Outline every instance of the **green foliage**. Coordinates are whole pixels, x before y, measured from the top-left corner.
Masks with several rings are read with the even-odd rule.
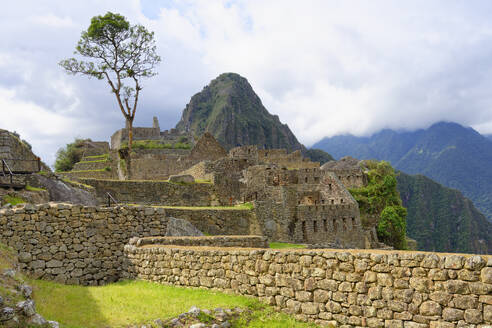
[[[107,166],[106,167],[105,166],[103,170],[109,172],[111,171],[111,167]]]
[[[379,217],[377,228],[378,236],[380,240],[398,249],[405,249],[406,208],[402,207],[402,202],[399,194],[397,190],[397,183],[395,171],[388,162],[382,161],[378,162],[374,161],[365,161],[364,165],[369,169],[368,174],[368,185],[360,188],[354,188],[349,190],[358,203],[363,220],[369,217]]]
[[[67,144],[66,147],[59,149],[56,154],[55,169],[56,172],[64,172],[72,170],[75,163],[79,162],[82,158],[84,149],[83,148],[85,140],[79,139],[75,139],[74,142]]]
[[[404,207],[400,206],[388,206],[383,209],[377,228],[378,237],[385,243],[393,246],[398,249],[406,249],[406,241],[405,237],[406,227],[406,221],[407,211]]]
[[[14,206],[15,205],[19,204],[26,203],[26,200],[22,199],[24,198],[9,195],[5,195],[3,198],[3,201],[6,203],[8,203]]]
[[[64,68],[67,73],[75,75],[80,74],[107,81],[122,113],[126,120],[131,126],[133,122],[141,88],[140,79],[156,76],[155,67],[162,60],[156,53],[154,34],[141,25],[132,25],[120,14],[108,12],[103,16],[97,16],[93,17],[87,31],[83,31],[80,39],[77,44],[75,53],[89,60],[80,60],[73,58],[60,61],[59,65]],[[131,140],[131,129],[129,129],[129,140]]]
[[[47,189],[39,188],[31,186],[29,184],[27,185],[26,185],[25,189],[28,191],[44,191]]]

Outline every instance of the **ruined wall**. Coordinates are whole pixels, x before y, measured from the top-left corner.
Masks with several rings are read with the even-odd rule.
[[[133,127],[133,140],[160,140],[160,131],[158,127],[157,128],[137,127]],[[111,149],[115,150],[120,148],[122,143],[128,140],[128,130],[126,127],[115,132],[111,137]]]
[[[280,167],[286,167],[292,169],[300,169],[319,168],[321,163],[317,162],[312,162],[308,159],[304,159],[299,149],[291,153],[287,153],[287,149],[262,149],[258,151],[258,161],[261,163],[274,164]]]
[[[129,271],[132,277],[168,284],[210,288],[259,297],[263,301],[291,314],[302,320],[348,327],[360,326],[369,327],[442,328],[466,327],[487,328],[492,324],[492,258],[488,256],[466,256],[428,253],[369,251],[338,252],[326,250],[245,250],[226,248],[214,248],[159,246],[145,248],[127,245],[124,252],[129,259]]]
[[[258,229],[258,225],[254,211],[245,209],[216,209],[212,208],[208,209],[193,209],[165,208],[166,214],[170,217],[178,218],[187,220],[198,229],[204,233],[212,235],[247,235],[262,234]]]
[[[104,204],[107,200],[107,196],[106,192],[108,192],[120,203],[129,203],[148,204],[178,206],[198,206],[227,205],[229,201],[218,192],[213,184],[209,183],[177,184],[166,181],[137,181],[129,180],[125,181],[115,180],[101,180],[100,179],[80,179],[80,181],[95,188],[97,197],[100,202]]]
[[[167,221],[164,209],[136,207],[125,207],[103,208],[50,203],[41,205],[27,205],[23,207],[0,210],[0,241],[12,247],[18,252],[21,268],[37,277],[45,279],[52,279],[64,283],[94,285],[101,284],[119,279],[123,268],[123,247],[131,237],[155,236],[164,235],[167,228]]]
[[[338,248],[365,248],[368,244],[361,225],[358,204],[333,173],[314,168],[291,170],[265,165],[256,165],[248,168],[244,174],[245,185],[241,192],[245,201],[255,201],[255,211],[262,233],[272,240],[323,245]]]
[[[19,171],[38,172],[38,164],[42,164],[41,169],[50,170],[43,164],[38,162],[38,157],[32,153],[32,151],[29,146],[20,139],[19,136],[5,130],[0,129],[0,159],[5,160],[12,171]],[[1,169],[1,162],[0,164],[0,171]]]

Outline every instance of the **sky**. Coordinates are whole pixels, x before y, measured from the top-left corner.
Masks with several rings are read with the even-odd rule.
[[[403,1],[377,0],[269,0],[228,1],[224,0],[183,1],[163,0],[93,0],[77,1],[45,0],[2,1],[0,17],[0,128],[17,132],[33,146],[33,150],[47,163],[53,164],[57,150],[77,137],[109,141],[111,133],[124,126],[124,120],[106,82],[79,76],[67,75],[57,63],[61,60],[72,56],[81,32],[89,26],[91,17],[111,11],[122,14],[133,24],[141,24],[155,33],[158,54],[162,57],[157,76],[144,81],[134,126],[151,126],[153,115],[159,118],[161,129],[174,128],[190,98],[221,73],[235,72],[247,78],[267,109],[290,127],[301,142],[309,146],[324,137],[349,133],[360,136],[372,134],[384,128],[407,130],[425,128],[438,121],[451,121],[472,127],[484,134],[492,133],[492,1],[424,0]]]

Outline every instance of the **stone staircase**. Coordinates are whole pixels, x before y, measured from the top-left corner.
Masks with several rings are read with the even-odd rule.
[[[76,163],[72,171],[64,172],[59,172],[58,174],[65,178],[72,180],[77,180],[81,178],[109,179],[114,179],[117,173],[116,170],[116,165],[114,165],[114,162],[108,154],[102,154],[104,155],[92,156],[87,156],[82,158],[80,162]]]

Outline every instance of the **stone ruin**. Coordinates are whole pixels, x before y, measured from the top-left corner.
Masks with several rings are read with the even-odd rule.
[[[134,128],[134,140],[151,140],[164,144],[173,144],[187,139],[191,149],[158,148],[142,149],[134,148],[131,158],[131,180],[128,180],[120,150],[126,140],[127,128],[116,131],[111,138],[111,148],[96,142],[91,143],[100,147],[100,156],[107,155],[104,161],[82,160],[72,172],[64,173],[72,179],[78,180],[95,188],[101,202],[105,201],[108,192],[121,202],[165,206],[228,206],[244,203],[253,203],[254,220],[249,220],[250,232],[267,236],[269,240],[309,244],[321,247],[366,248],[379,247],[374,226],[362,227],[358,205],[346,187],[359,187],[367,183],[366,176],[354,159],[344,159],[338,162],[330,162],[322,166],[303,157],[300,151],[289,153],[284,149],[260,149],[254,145],[235,147],[228,152],[207,132],[197,140],[176,130],[160,131],[158,120],[154,118],[153,127]],[[91,153],[94,159],[94,146]]]

